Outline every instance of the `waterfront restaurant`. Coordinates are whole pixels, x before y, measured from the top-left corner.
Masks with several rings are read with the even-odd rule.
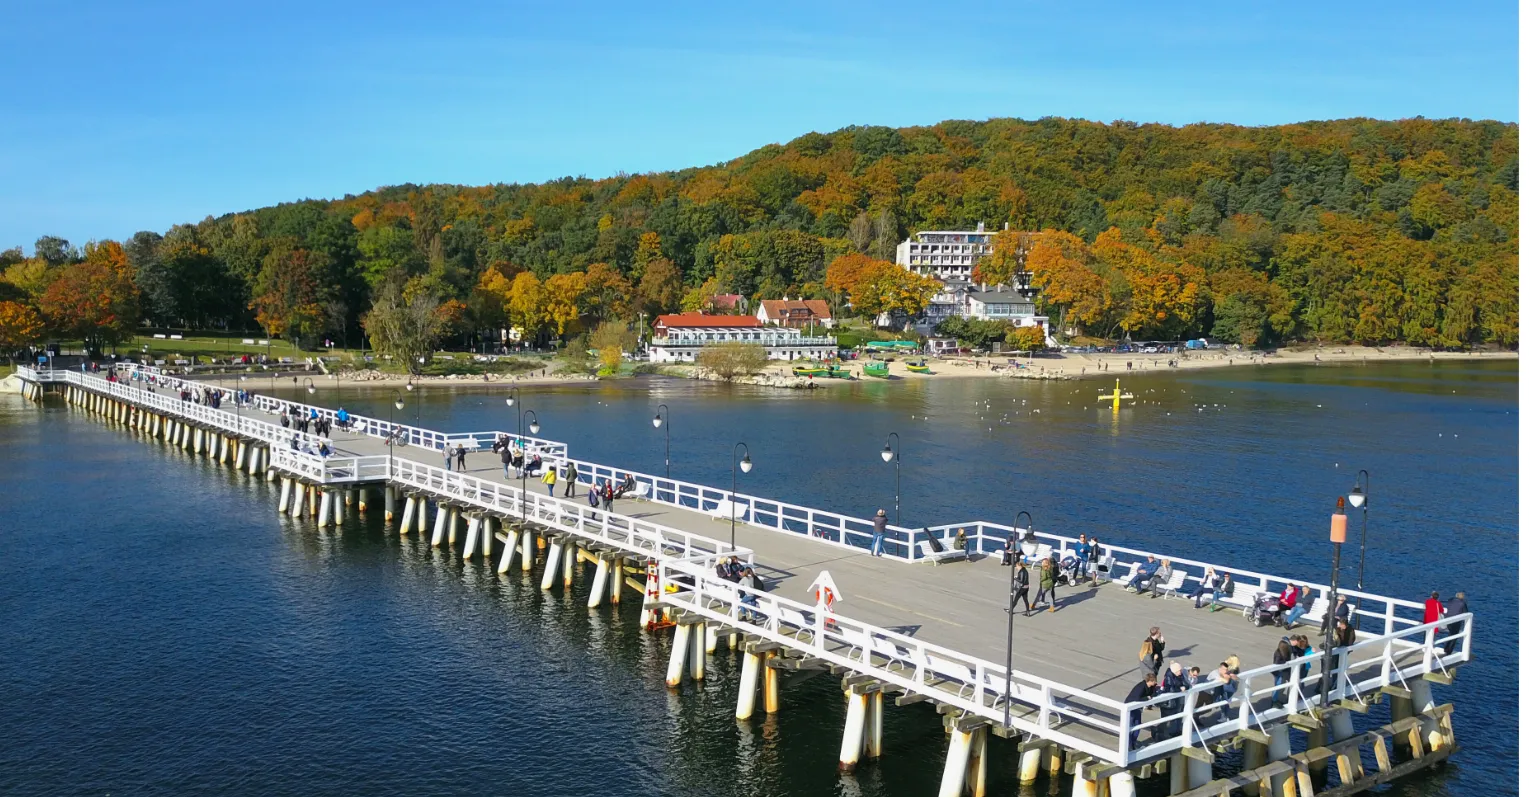
[[[827,360],[835,355],[838,347],[836,337],[805,337],[799,328],[764,326],[755,316],[739,315],[711,315],[699,313],[660,315],[654,323],[654,334],[649,347],[649,361],[660,363],[695,362],[696,356],[704,346],[730,342],[743,342],[763,346],[768,359],[785,361],[806,360]]]

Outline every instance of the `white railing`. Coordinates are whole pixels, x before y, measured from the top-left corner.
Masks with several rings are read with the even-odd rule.
[[[726,543],[703,536],[534,492],[530,488],[523,494],[518,487],[408,460],[394,458],[392,462],[392,480],[401,485],[427,491],[445,500],[464,503],[513,517],[523,516],[527,519],[580,536],[588,540],[601,542],[636,555],[661,559],[669,558],[734,556],[753,565],[754,552],[746,548],[730,548]],[[386,457],[359,457],[361,467],[386,467]]]
[[[1259,730],[1296,713],[1316,714],[1316,708],[1331,702],[1362,697],[1389,685],[1406,688],[1406,682],[1469,661],[1472,613],[1429,624],[1420,624],[1391,633],[1367,638],[1334,650],[1330,701],[1321,700],[1322,649],[1288,662],[1242,672],[1226,694],[1227,687],[1217,683],[1194,684],[1187,692],[1162,695],[1151,700],[1128,705],[1129,711],[1122,718],[1116,760],[1127,762],[1145,760],[1189,746],[1208,746],[1208,741],[1246,729]],[[1146,709],[1157,711],[1157,718],[1146,719]],[[1137,747],[1137,737],[1148,734],[1146,742]],[[1445,654],[1445,645],[1457,648]]]
[[[1118,745],[1113,743],[1125,715],[1125,704],[1087,691],[1014,670],[1006,691],[1004,666],[833,613],[831,618],[814,606],[718,579],[708,568],[685,562],[659,561],[661,601],[810,655],[948,704],[1002,726],[1005,691],[1010,699],[1009,728],[1044,737],[1111,762],[1118,758]]]
[[[575,465],[581,481],[593,484],[603,480],[612,480],[619,485],[629,474],[640,488],[647,488],[644,496],[647,500],[700,512],[725,519],[731,510],[738,521],[758,528],[806,537],[844,549],[869,552],[873,534],[871,520],[730,491],[582,460],[570,459]],[[888,557],[911,560],[915,548],[909,542],[914,534],[913,530],[888,524],[883,550]]]
[[[565,443],[507,432],[496,431],[461,433],[447,433],[347,412],[348,421],[344,429],[383,441],[396,432],[398,443],[438,450],[447,445],[454,447],[459,444],[471,451],[490,448],[501,436],[518,441],[545,455],[561,458],[566,456],[567,447]],[[254,408],[270,414],[278,415],[295,407],[305,419],[313,413],[337,427],[341,426],[337,410],[252,392],[246,388],[239,387],[250,395],[250,403]],[[197,391],[215,390],[232,395],[234,390],[216,383],[182,379],[164,374],[158,369],[144,366],[126,365],[118,369],[152,375],[152,381],[178,390]]]

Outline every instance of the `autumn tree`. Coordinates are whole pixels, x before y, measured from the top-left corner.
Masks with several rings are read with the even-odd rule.
[[[973,282],[995,285],[1007,285],[1013,283],[1018,275],[1025,271],[1025,261],[1030,245],[1030,234],[1013,230],[1002,230],[991,237],[992,252],[981,257],[973,271]]]
[[[561,337],[578,327],[581,314],[586,305],[588,285],[586,276],[582,271],[573,273],[553,275],[545,282],[545,313],[550,324],[555,327],[557,336]]]
[[[13,356],[16,350],[32,345],[40,339],[44,331],[43,319],[33,308],[23,303],[12,301],[0,301],[0,350],[4,350],[8,362],[14,363]]]
[[[583,314],[591,318],[596,324],[608,320],[628,318],[633,298],[633,286],[620,273],[606,263],[593,263],[584,272],[585,284],[583,293],[584,309]]]
[[[324,323],[323,304],[326,298],[317,277],[326,264],[322,255],[286,242],[266,255],[256,280],[250,306],[256,313],[256,320],[270,336],[284,338],[299,346],[320,332]]]
[[[50,326],[59,334],[82,339],[88,348],[98,350],[126,339],[132,335],[139,320],[139,291],[133,280],[132,269],[121,246],[113,240],[87,246],[84,260],[63,266],[39,299],[38,306]]]
[[[547,310],[547,292],[545,287],[535,274],[528,271],[516,275],[511,283],[505,303],[505,310],[510,323],[519,329],[522,341],[535,342],[541,337],[550,320]]]
[[[589,336],[590,347],[598,350],[602,373],[606,375],[614,373],[621,363],[624,352],[635,349],[637,342],[637,334],[627,323],[618,321],[607,321],[600,324]]]
[[[437,296],[421,292],[407,297],[396,288],[384,292],[373,304],[372,309],[362,317],[362,325],[374,349],[404,366],[410,374],[419,375],[422,367],[421,360],[432,353],[435,342],[447,330],[453,310],[444,310]]]
[[[731,341],[703,346],[696,356],[697,365],[710,371],[725,381],[731,381],[740,376],[752,375],[764,369],[768,361],[766,351],[762,346],[738,341]]]
[[[945,285],[939,280],[921,275],[885,261],[874,261],[856,274],[856,281],[849,291],[849,302],[857,315],[872,320],[883,313],[913,315],[921,311]]]
[[[1039,351],[1045,348],[1046,342],[1044,329],[1038,325],[1013,328],[1005,337],[1005,343],[1010,349],[1025,352]]]
[[[649,261],[644,268],[641,280],[636,289],[638,303],[642,312],[650,318],[663,313],[672,311],[680,307],[682,295],[681,273],[671,260],[660,257]]]

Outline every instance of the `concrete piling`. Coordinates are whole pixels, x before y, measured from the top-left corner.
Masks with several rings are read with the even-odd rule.
[[[761,654],[749,652],[744,652],[740,678],[739,691],[735,716],[739,720],[747,720],[751,718],[754,711],[758,689],[758,684],[762,660]]]
[[[609,561],[605,556],[601,556],[598,560],[594,577],[591,584],[588,602],[588,608],[595,608],[601,603],[606,582],[610,577],[610,570]],[[523,567],[530,555],[523,553],[522,563]]]
[[[560,561],[565,545],[554,541],[549,547],[545,566],[540,586],[541,590],[550,590],[560,574]]]
[[[437,548],[441,546],[445,538],[446,528],[450,511],[446,506],[438,504],[437,506],[434,529],[431,540],[431,546]]]
[[[851,692],[847,695],[847,710],[839,757],[839,771],[847,773],[855,771],[865,747],[865,734],[869,704],[868,695]]]
[[[690,667],[692,680],[701,681],[705,676],[706,653],[702,641],[702,637],[706,628],[706,623],[696,623],[692,629],[690,643]]]
[[[405,536],[409,534],[413,527],[415,516],[415,497],[411,495],[406,497],[404,513],[400,529],[401,536]]]
[[[383,488],[384,498],[384,519],[385,523],[390,525],[395,520],[397,496],[396,490],[392,485],[388,485]]]
[[[504,538],[500,560],[496,572],[501,575],[506,574],[512,566],[517,546],[517,531],[512,527],[506,526],[501,522]]]
[[[478,544],[478,538],[481,523],[480,518],[474,515],[468,518],[467,525],[465,543],[462,557],[464,561],[471,561],[476,553]]]
[[[676,625],[666,676],[666,685],[672,688],[677,688],[682,682],[691,630],[691,626],[687,624]]]
[[[532,568],[533,562],[535,555],[535,536],[528,523],[521,533],[521,570],[528,573]],[[592,608],[597,603],[590,603]]]

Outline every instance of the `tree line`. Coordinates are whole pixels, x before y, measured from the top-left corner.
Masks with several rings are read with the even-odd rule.
[[[431,303],[436,334],[448,337],[511,325],[544,342],[703,304],[712,295],[828,298],[841,311],[868,316],[922,306],[940,286],[890,265],[898,241],[919,230],[1011,227],[994,256],[980,266],[989,282],[1028,271],[1056,328],[1094,335],[1165,339],[1204,335],[1252,344],[1303,340],[1457,346],[1473,343],[1517,344],[1517,125],[1489,121],[1352,119],[1255,128],[1208,124],[1178,127],[1046,118],[946,122],[925,128],[852,127],[769,146],[722,164],[670,172],[530,184],[394,186],[329,201],[303,200],[77,247],[53,236],[0,253],[0,345],[11,349],[50,334],[107,345],[142,325],[196,329],[256,329],[308,344],[322,337],[357,340],[375,307]]]

